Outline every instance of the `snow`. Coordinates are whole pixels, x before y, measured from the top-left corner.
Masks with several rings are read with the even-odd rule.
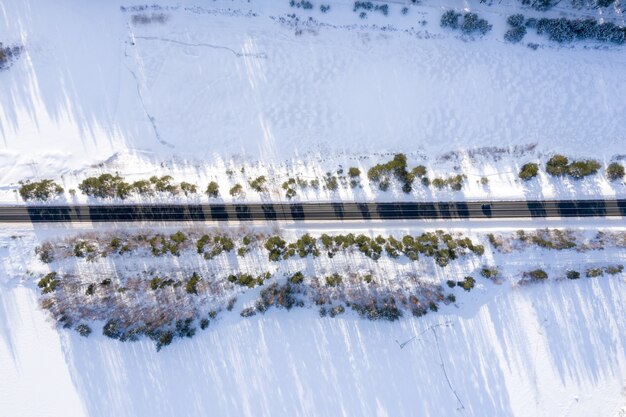
[[[543,174],[527,185],[515,178],[521,164],[531,161],[544,163],[555,151],[576,158],[623,161],[626,84],[620,76],[626,69],[624,47],[580,43],[561,47],[529,33],[524,41],[538,43],[538,50],[503,43],[506,16],[522,10],[511,0],[489,7],[456,0],[424,1],[402,17],[399,4],[391,3],[389,17],[371,12],[364,21],[351,11],[351,0],[333,0],[329,14],[290,8],[287,1],[158,1],[165,23],[132,24],[133,10],[121,11],[119,2],[4,0],[0,5],[0,41],[6,45],[21,44],[26,50],[10,69],[0,72],[0,203],[22,203],[14,192],[20,179],[57,178],[68,191],[88,176],[117,170],[129,180],[168,174],[203,187],[217,179],[223,194],[237,181],[245,185],[247,201],[285,200],[279,185],[290,175],[309,179],[355,165],[363,171],[401,151],[407,154],[410,166],[425,164],[433,177],[465,172],[469,180],[461,193],[419,187],[406,196],[395,186],[387,193],[376,192],[362,177],[363,189],[341,188],[338,193],[299,191],[298,200],[440,200],[490,198],[565,198],[626,197],[624,182],[609,183],[602,174],[582,181],[556,180]],[[189,340],[178,340],[157,354],[151,341],[122,343],[106,339],[97,328],[87,340],[71,330],[57,329],[37,303],[36,277],[47,268],[34,259],[33,248],[47,239],[73,235],[90,229],[106,233],[118,225],[3,225],[0,231],[0,414],[14,416],[256,415],[499,416],[553,415],[618,417],[626,415],[626,298],[624,275],[519,285],[520,273],[541,265],[553,276],[574,265],[578,269],[626,262],[623,247],[582,253],[529,249],[514,255],[492,255],[511,278],[498,285],[482,279],[471,293],[457,292],[458,302],[419,319],[406,317],[395,323],[368,322],[349,312],[337,318],[320,318],[314,309],[275,310],[243,320],[235,310]],[[623,220],[530,220],[522,221],[280,223],[284,234],[340,232],[396,234],[445,228],[472,235],[547,227],[569,227],[590,233],[599,228],[623,231]],[[495,26],[485,38],[472,41],[438,27],[443,5],[476,10]],[[568,11],[558,7],[549,16],[595,16],[623,25],[623,14],[608,9]],[[273,177],[267,196],[248,189],[246,180],[260,175]],[[179,225],[147,224],[123,226],[124,230],[146,227],[176,230]],[[56,201],[87,202],[81,194]],[[482,176],[490,178],[487,187],[477,183]],[[173,200],[162,195],[149,201]],[[299,23],[286,15],[296,12]],[[207,201],[205,195],[188,201]]]
[[[504,43],[505,16],[519,10],[512,1],[493,7],[481,6],[474,8],[495,25],[484,39],[469,41],[438,27],[442,7],[412,6],[407,17],[400,14],[400,5],[391,4],[389,16],[369,12],[367,20],[359,19],[348,0],[336,1],[328,13],[290,8],[288,2],[232,1],[161,3],[158,11],[120,11],[120,4],[8,0],[2,10],[5,21],[0,36],[6,43],[22,43],[26,49],[23,58],[1,76],[0,132],[1,202],[20,202],[14,191],[20,179],[59,178],[66,189],[75,188],[86,176],[114,170],[135,180],[157,173],[200,184],[202,190],[210,180],[217,179],[224,194],[236,181],[247,187],[247,179],[264,174],[276,179],[268,196],[247,190],[247,200],[285,200],[280,184],[291,175],[310,178],[354,164],[365,170],[396,152],[407,153],[410,164],[425,163],[434,177],[463,172],[470,178],[462,193],[419,188],[407,197],[397,189],[387,193],[376,192],[365,183],[363,190],[346,188],[336,194],[323,191],[299,193],[301,199],[418,199],[582,197],[626,195],[624,183],[609,183],[601,176],[579,182],[553,180],[542,175],[537,184],[523,184],[515,178],[521,164],[530,161],[545,162],[550,153],[561,152],[573,157],[594,157],[606,163],[623,155],[626,84],[617,76],[625,71],[626,55],[622,47],[585,43],[561,47],[529,33],[527,40],[540,43],[540,50]],[[155,12],[167,16],[165,23],[132,24],[132,15]],[[601,17],[623,24],[622,15],[604,9]],[[227,167],[237,172],[244,166],[247,174],[228,178]],[[477,184],[482,175],[490,179],[489,187]],[[469,152],[486,147],[492,148],[474,157]],[[451,2],[450,6],[467,7],[463,2]],[[460,157],[448,159],[451,152],[459,152]],[[299,22],[286,15],[296,12]]]
[[[624,275],[556,281],[515,286],[515,272],[542,264],[551,273],[572,266],[606,265],[626,262],[623,249],[609,247],[601,251],[547,251],[535,247],[510,255],[493,253],[507,278],[500,286],[482,278],[470,294],[456,288],[457,302],[421,318],[406,317],[395,323],[368,322],[349,312],[337,318],[319,318],[315,309],[273,310],[244,320],[237,313],[242,303],[191,339],[179,340],[157,353],[151,340],[123,344],[103,337],[96,326],[87,340],[71,330],[56,329],[37,304],[34,279],[45,265],[34,259],[33,247],[48,239],[85,232],[80,228],[12,226],[1,231],[0,327],[0,409],[10,415],[88,416],[176,415],[237,415],[481,415],[488,416],[517,415],[620,416],[626,409],[626,398],[623,393],[626,370],[625,306]],[[582,236],[591,236],[599,229],[622,232],[624,227],[586,220],[573,230]],[[440,228],[438,223],[423,229],[390,225],[383,230],[395,234]],[[471,234],[472,230],[461,227],[454,230]],[[288,234],[310,230],[288,229]]]

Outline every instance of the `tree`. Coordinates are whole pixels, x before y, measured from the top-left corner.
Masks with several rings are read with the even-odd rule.
[[[527,163],[522,166],[522,167],[519,174],[519,178],[525,181],[527,181],[533,178],[538,175],[538,164],[534,163]]]
[[[45,179],[38,182],[28,182],[22,183],[19,192],[20,196],[26,201],[31,200],[36,200],[45,201],[56,195],[62,194],[64,190],[63,188],[52,180],[48,179]]]
[[[208,185],[206,191],[206,193],[209,197],[216,198],[219,196],[219,186],[215,181],[211,181]]]
[[[568,168],[569,162],[568,158],[562,155],[558,154],[548,160],[546,166],[546,170],[550,175],[555,176],[562,176],[568,173]]]
[[[611,181],[615,181],[623,178],[625,174],[625,170],[623,166],[616,162],[614,162],[608,165],[606,172],[607,178]]]

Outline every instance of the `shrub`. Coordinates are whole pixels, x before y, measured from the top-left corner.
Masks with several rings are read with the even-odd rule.
[[[528,272],[528,274],[532,279],[537,280],[544,280],[548,278],[548,274],[543,270],[541,269],[538,269]]]
[[[180,184],[180,188],[181,190],[185,195],[186,196],[190,194],[196,194],[197,192],[197,185],[186,182],[181,182]]]
[[[446,298],[447,298],[448,301],[453,303],[456,302],[456,298],[454,294],[448,294]]]
[[[113,339],[120,339],[123,333],[122,323],[114,319],[109,319],[103,327],[103,335]]]
[[[262,192],[266,192],[267,190],[265,186],[266,181],[266,177],[264,176],[260,176],[255,179],[249,182],[250,187],[256,191],[260,193]]]
[[[615,181],[623,178],[625,174],[625,170],[623,166],[618,163],[614,162],[608,165],[606,172],[607,178],[611,181]]]
[[[603,271],[602,268],[590,268],[586,270],[586,277],[598,277],[603,275]]]
[[[229,194],[234,197],[238,197],[243,195],[243,188],[241,184],[236,184],[229,190]]]
[[[244,308],[240,313],[241,317],[250,317],[256,315],[256,311],[255,308],[251,307],[246,307],[248,308]]]
[[[206,193],[209,197],[216,198],[219,196],[219,186],[215,181],[211,181],[208,185],[206,191]]]
[[[19,194],[25,201],[36,200],[44,201],[49,199],[54,196],[57,196],[63,193],[64,189],[52,180],[48,179],[45,179],[37,182],[28,182],[22,183],[19,189]]]
[[[55,272],[50,272],[43,277],[38,283],[38,287],[42,289],[42,293],[45,294],[49,293],[55,290],[58,284],[57,273]]]
[[[459,28],[459,19],[461,16],[461,14],[456,12],[453,10],[447,10],[442,16],[440,22],[440,26],[445,28],[446,27],[450,28],[455,29]]]
[[[469,292],[470,290],[474,288],[475,284],[475,279],[470,276],[466,276],[463,281],[458,281],[457,284],[460,287]]]
[[[580,272],[573,270],[568,270],[566,273],[566,277],[569,279],[579,279],[580,277]]]
[[[304,274],[303,276],[302,272],[295,272],[289,279],[289,281],[294,284],[298,284],[302,283],[304,279]]]
[[[492,27],[485,19],[479,18],[477,14],[473,13],[466,13],[463,17],[463,22],[461,25],[461,30],[466,34],[471,34],[477,32],[483,35],[490,31]]]
[[[410,192],[412,183],[414,178],[407,170],[406,156],[403,154],[396,154],[392,160],[386,163],[376,165],[368,170],[367,176],[370,181],[378,184],[381,190],[386,191],[388,185],[388,176],[392,175],[399,181],[402,183],[404,192]]]
[[[522,166],[522,167],[519,174],[519,178],[525,181],[528,181],[538,175],[538,171],[539,169],[538,164],[534,163],[527,163]]]
[[[550,9],[561,1],[562,0],[521,0],[522,4],[524,5],[528,5],[532,8],[539,11],[546,11]]]
[[[522,26],[518,26],[510,29],[505,33],[504,38],[507,42],[514,43],[519,43],[523,39],[527,32],[527,31],[526,27]]]
[[[78,324],[75,329],[79,334],[80,335],[84,337],[88,337],[92,332],[91,328],[87,325],[85,324]]]
[[[350,167],[348,170],[348,176],[352,178],[356,178],[360,176],[361,172],[359,168],[354,167]]]
[[[568,158],[562,155],[557,154],[548,161],[546,165],[546,170],[550,175],[555,176],[562,176],[567,174],[569,162]]]
[[[329,286],[335,287],[341,284],[342,282],[342,277],[338,274],[334,274],[325,278],[326,285]]]
[[[330,9],[330,5],[320,5],[320,11],[323,13],[327,13]]]
[[[188,281],[185,288],[186,292],[190,294],[198,294],[197,289],[196,287],[201,278],[198,274],[194,272],[191,277]]]
[[[605,270],[608,274],[613,275],[620,273],[624,270],[624,266],[622,265],[616,265],[612,266],[609,266],[605,268]]]
[[[157,351],[159,351],[164,347],[170,345],[173,340],[174,336],[173,332],[169,331],[164,331],[166,332],[163,332],[159,335],[158,340],[156,346]]]
[[[447,280],[447,282],[446,282],[448,286],[448,287],[453,288],[456,286],[456,281],[451,280]]]
[[[496,278],[499,274],[499,270],[496,268],[482,268],[480,272],[481,276],[482,276],[486,278]]]
[[[524,21],[525,21],[524,15],[520,14],[514,14],[516,15],[512,15],[507,18],[507,22],[510,26],[515,27],[519,27],[524,25]]]
[[[280,260],[286,247],[286,243],[283,239],[278,236],[274,236],[267,239],[264,246],[269,253],[269,261],[276,261]]]
[[[581,161],[576,161],[569,165],[568,169],[568,173],[572,178],[577,179],[581,179],[587,176],[593,175],[597,173],[600,165],[597,161],[593,160],[585,160]]]
[[[122,177],[118,174],[114,175],[106,173],[96,177],[89,177],[82,181],[78,188],[85,194],[92,197],[105,198],[112,198],[117,197],[123,199],[127,197],[132,190],[132,186],[124,181]]]
[[[420,178],[424,177],[427,173],[427,171],[426,167],[422,165],[418,165],[411,170],[411,174],[412,174],[414,178]]]

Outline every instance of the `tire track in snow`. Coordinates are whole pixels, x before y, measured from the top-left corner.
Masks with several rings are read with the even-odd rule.
[[[205,43],[189,43],[173,39],[157,37],[139,36],[135,36],[134,39],[138,39],[164,42],[171,43],[184,46],[195,47],[205,47],[213,49],[224,50],[229,51],[237,57],[250,57],[257,58],[266,59],[267,57],[265,53],[258,53],[260,54],[239,52],[231,48],[224,46]]]

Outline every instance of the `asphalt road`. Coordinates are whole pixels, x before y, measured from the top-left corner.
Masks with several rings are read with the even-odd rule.
[[[287,221],[354,220],[489,219],[534,218],[591,217],[618,216],[626,217],[626,200],[567,200],[551,201],[490,201],[456,202],[355,203],[351,202],[339,203],[240,204],[139,205],[0,206],[0,223],[89,222],[177,221],[269,221],[280,220]]]

